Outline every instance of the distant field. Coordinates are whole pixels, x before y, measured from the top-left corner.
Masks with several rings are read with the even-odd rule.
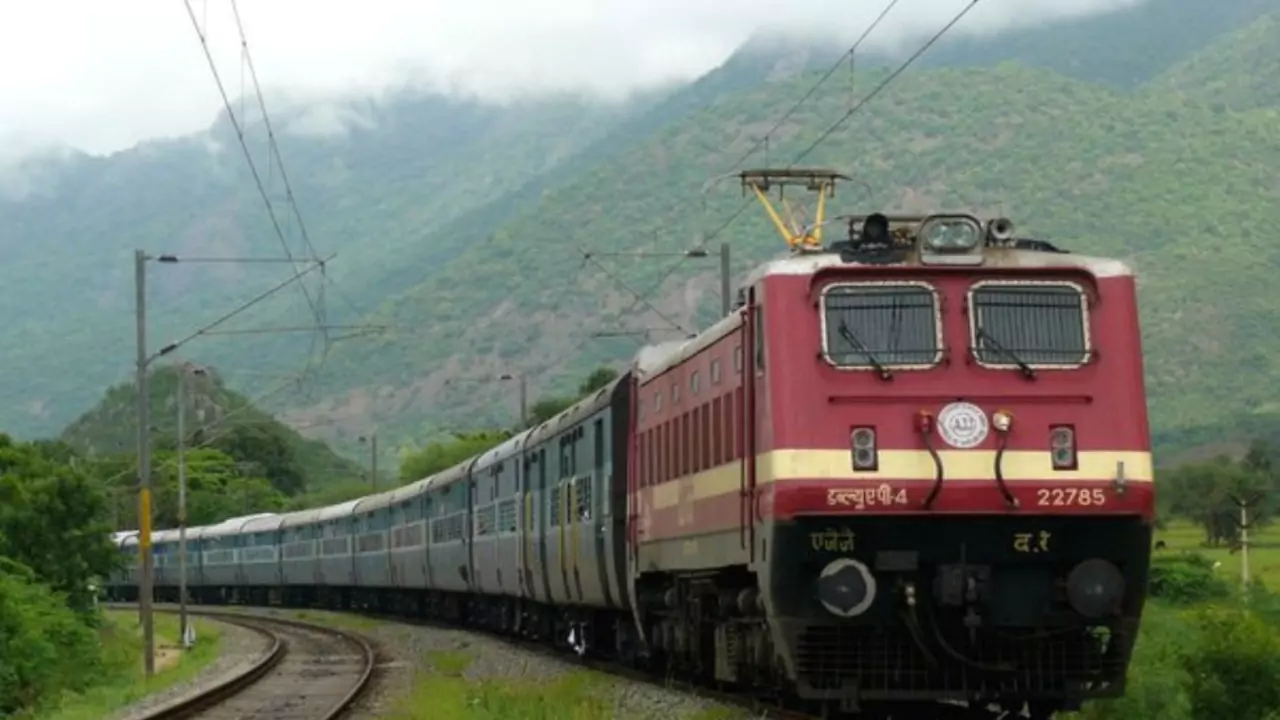
[[[1182,519],[1171,523],[1165,531],[1157,531],[1156,538],[1166,543],[1166,549],[1156,550],[1157,554],[1186,550],[1195,551],[1220,562],[1219,572],[1238,580],[1241,574],[1242,554],[1225,547],[1203,547],[1204,533],[1200,527]],[[1280,590],[1280,529],[1269,527],[1250,533],[1250,549],[1249,554],[1251,578],[1261,580],[1269,589]]]

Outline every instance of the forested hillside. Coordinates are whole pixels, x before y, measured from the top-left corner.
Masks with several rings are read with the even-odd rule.
[[[279,422],[243,396],[229,389],[214,368],[202,368],[199,373],[187,372],[182,402],[187,448],[208,463],[212,457],[227,466],[229,473],[264,480],[264,488],[280,494],[279,504],[287,498],[363,479],[367,485],[369,468],[338,455],[320,441],[305,438]],[[124,494],[135,480],[137,412],[137,391],[133,382],[110,387],[98,404],[67,426],[59,439],[86,459],[112,466],[99,474]],[[163,478],[173,476],[172,469],[161,467],[172,460],[178,439],[178,371],[171,367],[162,367],[151,373],[149,381],[149,419],[152,447],[163,456],[155,464]],[[158,504],[162,512],[172,513],[174,508]]]
[[[311,238],[321,252],[340,251],[326,271],[338,284],[325,298],[330,322],[352,322],[358,309],[391,328],[383,335],[335,344],[308,395],[284,392],[264,401],[308,435],[335,441],[347,454],[365,453],[357,438],[377,426],[388,455],[441,432],[506,422],[515,410],[514,385],[496,377],[524,373],[533,393],[567,391],[593,366],[627,359],[645,335],[616,337],[617,331],[644,330],[654,340],[697,329],[718,307],[715,260],[689,260],[647,298],[663,315],[624,313],[667,270],[669,258],[582,257],[582,249],[680,251],[700,242],[744,202],[730,182],[701,193],[708,179],[728,170],[814,82],[839,50],[761,37],[697,82],[614,106],[567,97],[498,106],[406,91],[380,100],[283,109],[273,116]],[[1203,428],[1277,412],[1280,353],[1271,331],[1280,310],[1267,300],[1280,186],[1280,104],[1266,79],[1280,52],[1276,18],[1260,0],[1231,0],[1212,6],[1188,0],[1151,0],[1115,13],[992,37],[943,42],[803,161],[851,172],[858,178],[836,198],[839,210],[961,208],[1008,214],[1025,230],[1083,252],[1119,255],[1140,270],[1155,434],[1166,444],[1204,437]],[[7,177],[0,206],[0,248],[5,251],[6,362],[0,424],[23,434],[50,434],[131,372],[131,248],[205,255],[278,255],[280,251],[224,117],[204,136],[147,144],[105,159],[74,156],[40,162],[17,183]],[[277,281],[280,267],[167,265],[150,270],[151,333],[157,344],[179,336]],[[785,164],[882,78],[896,57],[867,55],[854,76],[841,69],[746,164]],[[254,335],[199,341],[199,356],[221,368],[230,385],[250,395],[273,384],[270,375],[298,369],[309,338],[299,335]],[[735,274],[783,249],[758,210],[750,208],[710,242],[732,241]],[[308,315],[300,293],[292,292],[236,325],[296,325]],[[251,147],[261,146],[261,125],[250,122]],[[298,229],[286,221],[285,233],[299,250]]]
[[[1140,271],[1154,425],[1161,433],[1220,422],[1238,414],[1271,412],[1278,395],[1262,378],[1280,374],[1280,349],[1269,329],[1280,322],[1280,311],[1267,294],[1275,252],[1270,230],[1279,220],[1280,110],[1266,106],[1234,110],[1158,88],[1119,90],[1009,63],[994,68],[936,69],[908,74],[805,161],[851,171],[857,178],[836,203],[840,210],[966,208],[1009,214],[1028,233],[1048,237],[1077,251],[1123,257]],[[590,339],[587,334],[614,328],[676,328],[654,313],[619,316],[635,299],[627,288],[646,289],[668,268],[663,259],[600,258],[608,270],[583,262],[578,248],[674,250],[691,247],[742,203],[734,187],[712,192],[704,203],[697,190],[708,177],[730,165],[816,78],[808,75],[727,95],[543,197],[480,244],[471,246],[441,273],[394,300],[384,312],[399,328],[429,317],[433,333],[397,333],[378,342],[374,353],[343,351],[332,360],[334,391],[364,372],[403,391],[382,396],[385,410],[429,422],[436,406],[417,402],[415,393],[444,395],[449,414],[480,412],[502,388],[450,393],[437,379],[461,367],[496,373],[513,364],[571,377],[592,363],[626,356],[635,346],[628,338]],[[718,304],[714,261],[689,261],[652,297],[664,314],[687,331],[710,318]],[[848,108],[849,93],[843,91],[811,99],[769,143],[773,162],[787,162]],[[760,212],[751,208],[716,240],[732,240],[737,272],[783,249]],[[1225,37],[1186,62],[1187,67],[1217,63],[1223,48],[1241,46]],[[883,71],[862,73],[857,86],[870,89],[882,76]],[[582,357],[562,358],[563,352],[582,344]],[[493,282],[454,282],[463,277],[492,278]],[[1265,19],[1238,34],[1251,38]]]

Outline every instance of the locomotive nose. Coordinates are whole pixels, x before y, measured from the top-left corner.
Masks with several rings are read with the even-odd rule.
[[[1088,618],[1099,618],[1117,608],[1124,591],[1124,577],[1118,568],[1111,562],[1098,558],[1092,558],[1084,561],[1075,566],[1069,574],[1067,580],[1067,589],[1068,601],[1077,612]]]
[[[876,590],[875,580],[865,565],[851,558],[839,558],[826,565],[819,576],[816,590],[817,598],[827,610],[838,617],[849,618],[859,615],[866,611],[874,601]]]

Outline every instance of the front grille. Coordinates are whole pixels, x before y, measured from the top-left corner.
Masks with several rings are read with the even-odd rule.
[[[1102,640],[1078,630],[1032,641],[1019,640],[988,630],[981,631],[976,644],[947,637],[948,645],[971,660],[984,665],[1009,665],[1013,671],[981,670],[954,658],[943,649],[926,626],[921,632],[925,644],[937,664],[932,664],[905,626],[811,625],[801,630],[796,649],[797,671],[815,690],[834,690],[855,685],[860,694],[892,696],[907,692],[926,693],[956,693],[986,695],[1018,693],[1071,697],[1112,695],[1119,691],[1131,641],[1122,643],[1120,634],[1114,635],[1104,653]]]

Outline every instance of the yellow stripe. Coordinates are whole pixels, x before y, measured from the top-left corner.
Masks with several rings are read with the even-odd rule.
[[[929,481],[935,478],[935,465],[928,452],[921,450],[884,450],[879,452],[878,471],[853,472],[851,451],[784,449],[763,453],[757,460],[757,485],[798,480],[904,481]],[[1003,477],[1008,482],[1110,481],[1116,479],[1121,463],[1126,481],[1138,483],[1153,482],[1153,462],[1150,452],[1128,451],[1087,451],[1078,453],[1076,470],[1054,470],[1049,451],[1005,451],[1002,461]],[[996,452],[989,450],[939,450],[946,480],[993,480]],[[692,476],[693,491],[691,500],[699,500],[739,491],[741,484],[740,464],[735,462],[719,466]],[[660,509],[680,505],[680,480],[653,486],[653,508]]]

